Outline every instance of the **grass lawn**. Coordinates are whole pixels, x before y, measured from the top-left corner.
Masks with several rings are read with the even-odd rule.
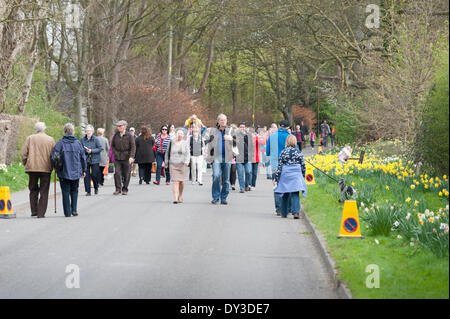
[[[23,165],[17,163],[7,166],[6,169],[8,171],[0,170],[0,186],[4,187],[9,185],[11,193],[19,191],[28,188],[28,176],[25,172]]]
[[[417,245],[411,246],[403,240],[396,238],[397,234],[389,236],[372,236],[364,223],[360,220],[363,239],[337,239],[339,232],[343,209],[343,205],[338,202],[335,195],[338,188],[337,183],[330,183],[321,178],[315,179],[325,185],[309,185],[308,190],[308,197],[300,199],[306,212],[311,220],[326,239],[330,253],[336,262],[338,270],[338,277],[348,285],[354,298],[381,299],[392,298],[396,299],[413,298],[421,299],[426,298],[449,298],[449,256],[442,258],[437,257],[429,251]],[[366,267],[372,264],[378,265],[380,270],[380,288],[366,288],[366,278],[373,272],[366,272]],[[315,176],[322,173],[316,171]],[[360,217],[362,212],[358,211]]]
[[[27,189],[28,185],[28,180],[29,180],[28,176],[25,172],[24,166],[18,163],[6,166],[6,171],[0,169],[0,186],[2,187],[6,186],[10,187],[10,192],[12,193],[26,189]],[[51,181],[53,181],[54,175],[54,170],[51,176]]]

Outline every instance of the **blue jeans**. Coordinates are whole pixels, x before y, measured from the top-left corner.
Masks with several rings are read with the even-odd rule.
[[[212,186],[212,196],[213,200],[217,202],[220,198],[221,202],[226,201],[230,188],[230,175],[231,163],[216,163],[215,161],[212,165],[212,179],[213,177]],[[222,186],[221,188],[220,181],[222,176]]]
[[[251,184],[252,167],[251,163],[236,163],[237,172],[240,188],[242,190],[243,190]],[[245,179],[244,176],[244,169],[245,171]]]
[[[276,212],[282,212],[282,198],[283,194],[281,193],[275,193],[274,191],[274,196],[275,206]],[[292,198],[290,195],[288,198],[289,202],[288,203],[288,211],[293,211],[291,210],[292,206]],[[272,176],[272,180],[276,179],[275,178],[275,173],[273,173]],[[286,194],[291,194],[289,193],[288,193]]]
[[[268,160],[268,161],[264,163],[266,170],[266,177],[268,178],[272,178],[272,174],[271,169],[270,160]]]
[[[300,212],[300,206],[299,193],[298,191],[296,192],[286,193],[282,194],[281,199],[281,212],[282,216],[287,216],[289,212],[289,210],[292,214],[296,214]],[[289,206],[291,206],[290,210]]]
[[[251,166],[252,175],[251,184],[252,187],[256,187],[256,182],[258,174],[258,169],[259,163],[252,163]]]
[[[156,161],[157,165],[156,172],[156,181],[159,182],[160,182],[161,174],[162,163],[164,162],[165,157],[165,153],[156,152]],[[165,169],[166,182],[170,182],[170,174],[168,169],[166,168]],[[165,166],[167,167],[167,165]]]
[[[77,202],[78,196],[79,180],[71,180],[60,178],[60,185],[62,193],[63,207],[65,217],[70,217],[73,212],[77,212]]]

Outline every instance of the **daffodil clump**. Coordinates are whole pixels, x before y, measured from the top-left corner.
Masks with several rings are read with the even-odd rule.
[[[360,213],[360,218],[365,224],[368,231],[374,235],[394,235],[397,239],[405,241],[405,245],[409,245],[415,249],[421,246],[440,256],[448,256],[449,244],[448,209],[449,185],[447,176],[430,176],[425,173],[416,173],[416,168],[412,161],[406,161],[396,157],[382,158],[368,151],[361,165],[357,160],[351,160],[344,164],[339,163],[338,154],[328,154],[309,156],[306,160],[329,175],[337,179],[345,179],[347,184],[356,188],[356,199]],[[333,182],[316,170],[314,174],[319,185],[325,183]],[[431,197],[433,204],[438,203],[445,207],[433,212],[428,203]]]
[[[450,194],[449,189],[448,176],[444,175],[439,177],[434,177],[427,174],[415,174],[416,167],[411,160],[406,162],[399,158],[395,158],[383,159],[372,154],[366,155],[362,164],[355,160],[351,160],[344,164],[339,163],[338,154],[326,154],[324,155],[314,155],[305,159],[313,165],[327,173],[339,178],[344,178],[354,176],[358,176],[363,177],[372,175],[376,175],[380,177],[386,176],[391,178],[381,178],[382,181],[386,181],[386,185],[382,185],[388,192],[391,188],[392,178],[395,178],[397,182],[403,182],[404,186],[412,190],[421,191],[427,191],[434,192],[437,196],[448,199]]]

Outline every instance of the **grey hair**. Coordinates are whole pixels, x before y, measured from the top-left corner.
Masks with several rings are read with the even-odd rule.
[[[217,120],[218,121],[221,119],[219,118],[224,118],[222,117],[226,118],[228,117],[224,114],[222,113],[218,115]]]
[[[175,129],[175,133],[178,133],[178,131],[182,131],[185,136],[186,134],[186,129],[183,127],[179,127]]]
[[[94,127],[90,124],[89,124],[85,127],[85,131],[89,129],[93,131],[91,132],[94,132]]]
[[[74,125],[71,123],[67,123],[66,125],[65,123],[64,130],[64,134],[67,135],[73,135],[75,130]]]
[[[46,130],[46,126],[44,122],[37,122],[35,125],[35,129],[36,133],[44,132]]]

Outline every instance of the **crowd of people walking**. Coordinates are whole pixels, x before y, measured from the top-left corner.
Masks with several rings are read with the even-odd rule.
[[[248,127],[246,122],[228,125],[228,120],[226,114],[219,114],[216,125],[212,127],[205,126],[199,118],[193,115],[181,127],[165,124],[153,135],[150,125],[141,126],[138,136],[133,128],[127,129],[128,123],[123,120],[117,122],[115,133],[108,139],[103,128],[98,128],[96,137],[92,125],[86,125],[84,137],[76,139],[74,125],[69,123],[64,126],[64,135],[56,144],[53,138],[45,134],[45,123],[40,122],[35,125],[36,133],[28,137],[22,150],[22,161],[29,176],[29,183],[31,216],[45,217],[47,206],[51,172],[55,169],[61,188],[64,213],[65,217],[78,216],[77,205],[79,181],[83,177],[85,196],[97,195],[113,165],[115,190],[112,195],[128,195],[130,180],[134,165],[138,165],[139,184],[151,184],[152,172],[156,175],[153,184],[160,185],[163,176],[167,185],[172,184],[173,204],[184,203],[183,194],[187,172],[192,185],[203,186],[203,175],[210,166],[212,173],[211,203],[215,205],[227,205],[230,191],[235,191],[237,180],[240,194],[255,190],[260,166],[264,170],[267,178],[273,181],[275,213],[285,219],[290,212],[297,220],[300,212],[299,192],[306,196],[305,171],[305,164],[302,153],[309,136],[312,149],[316,138],[313,130],[309,130],[303,122],[292,131],[288,121],[282,120],[277,126],[274,122],[270,127]],[[325,146],[329,135],[333,136],[332,131],[325,121],[321,126]]]

